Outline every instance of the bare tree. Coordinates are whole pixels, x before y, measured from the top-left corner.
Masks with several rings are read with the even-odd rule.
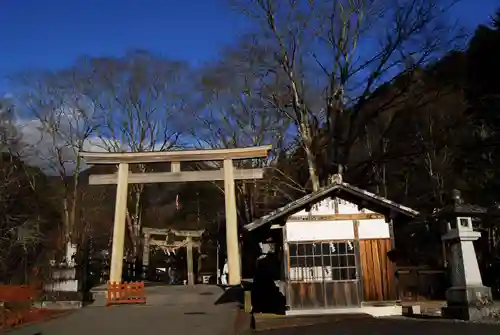
[[[243,71],[234,71],[232,59],[226,59],[203,69],[201,75],[200,91],[202,101],[196,115],[196,126],[192,128],[193,136],[202,148],[230,148],[256,146],[272,144],[272,155],[266,159],[257,159],[237,162],[239,168],[265,168],[267,172],[264,180],[236,184],[237,190],[238,213],[242,222],[249,222],[261,213],[269,210],[265,195],[279,193],[286,198],[289,185],[304,191],[302,187],[289,178],[277,168],[275,162],[278,156],[289,151],[294,137],[290,132],[291,125],[290,120],[272,106],[263,98],[262,91],[269,89],[265,76],[259,76],[252,64],[246,64],[247,68]],[[223,192],[223,187],[218,187]]]
[[[364,133],[353,146],[353,153],[356,157],[351,160],[351,165],[356,174],[370,182],[371,186],[375,186],[379,193],[403,201],[414,201],[413,206],[426,206],[430,204],[440,206],[444,205],[444,195],[448,193],[455,183],[461,183],[454,172],[460,150],[460,141],[467,137],[468,131],[466,113],[467,105],[461,89],[456,85],[440,78],[435,70],[429,68],[424,71],[416,71],[412,74],[408,88],[406,78],[400,77],[389,86],[379,90],[378,96],[370,104],[374,109],[397,96],[397,98],[383,114],[366,124]],[[399,92],[402,85],[405,93],[402,97]],[[443,129],[453,129],[452,133],[440,131]]]
[[[35,192],[33,180],[35,176],[29,173],[30,171],[24,169],[21,162],[14,156],[2,154],[1,161],[0,178],[0,209],[1,213],[0,218],[0,272],[4,281],[16,272],[20,263],[24,261],[24,257],[43,240],[43,234],[40,228],[43,218],[38,205],[34,206],[31,211],[26,211],[27,207],[29,201],[34,199]],[[28,269],[24,268],[23,271]]]
[[[459,179],[455,177],[455,172],[458,157],[457,153],[460,146],[460,140],[463,139],[469,130],[468,121],[466,114],[467,104],[463,97],[459,92],[443,96],[431,105],[424,105],[421,109],[419,115],[419,119],[415,119],[411,124],[412,131],[416,136],[416,146],[421,148],[424,171],[427,175],[430,191],[427,196],[431,201],[427,201],[435,204],[435,208],[443,207],[446,203],[446,198],[450,193],[452,188],[458,186]],[[442,132],[442,129],[453,129],[453,132]],[[423,193],[420,197],[426,197]]]
[[[0,104],[0,277],[2,282],[17,281],[26,282],[31,274],[29,267],[39,258],[40,247],[44,240],[44,235],[47,231],[47,223],[58,217],[52,216],[51,209],[45,198],[40,198],[40,192],[46,185],[43,181],[44,177],[40,170],[26,166],[20,159],[16,150],[20,147],[20,133],[17,128],[14,107],[10,101],[1,99]]]
[[[23,84],[22,108],[26,110],[33,119],[24,125],[31,133],[31,143],[24,143],[24,147],[21,152],[24,160],[33,165],[41,167],[46,174],[59,176],[59,182],[56,187],[61,193],[59,196],[63,218],[63,227],[60,241],[66,248],[70,248],[69,243],[76,243],[78,237],[76,229],[79,217],[77,209],[80,170],[86,167],[77,153],[89,148],[91,137],[100,124],[92,102],[85,96],[81,89],[83,79],[75,69],[70,69],[57,72],[30,73],[19,76],[19,83]]]
[[[381,83],[389,80],[403,70],[416,68],[444,50],[453,37],[445,15],[448,8],[456,1],[417,0],[345,0],[301,1],[254,0],[250,1],[234,1],[237,7],[259,23],[259,27],[246,47],[263,49],[267,53],[268,71],[285,84],[286,90],[269,95],[268,100],[292,120],[300,137],[306,155],[311,182],[314,189],[318,189],[321,181],[317,164],[319,153],[314,143],[320,129],[330,138],[324,151],[331,171],[335,165],[341,170],[348,161],[352,144],[355,142],[367,121],[377,116],[381,111],[366,113],[362,111],[372,94]]]
[[[15,111],[15,107],[10,99],[6,98],[2,98],[0,101],[0,153],[7,152],[16,151],[20,136],[16,123]]]
[[[129,151],[136,152],[173,150],[179,147],[181,134],[188,124],[184,113],[187,107],[187,94],[186,83],[189,70],[185,63],[166,59],[144,51],[134,51],[121,58],[90,58],[82,59],[77,66],[87,79],[83,91],[93,104],[103,121],[96,134],[103,149],[112,152]],[[138,255],[144,207],[143,198],[145,184],[135,184],[130,187],[130,199],[127,214],[127,227],[132,241],[134,256]],[[139,172],[146,172],[148,168],[144,163],[131,168]]]
[[[113,195],[114,191],[112,185],[102,185],[98,186],[92,185],[87,185],[80,183],[79,189],[80,199],[78,207],[80,216],[78,231],[80,232],[80,239],[81,243],[85,243],[90,238],[93,244],[100,249],[111,248],[111,240],[113,227],[114,205],[114,199]]]

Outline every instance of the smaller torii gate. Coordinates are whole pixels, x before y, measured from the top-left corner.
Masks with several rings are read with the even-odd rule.
[[[128,193],[128,184],[135,183],[151,183],[209,181],[224,181],[227,254],[230,285],[241,285],[241,270],[235,192],[235,180],[256,179],[263,179],[263,169],[234,169],[233,160],[263,158],[267,156],[272,147],[269,145],[265,146],[241,148],[151,152],[80,152],[79,155],[88,165],[99,164],[118,165],[118,174],[91,175],[88,182],[92,185],[117,184],[113,234],[112,254],[110,272],[110,283],[121,282],[123,262],[126,212]],[[159,162],[171,162],[171,172],[133,173],[129,173],[129,164],[161,163]],[[223,161],[223,168],[219,170],[193,171],[181,171],[181,162],[196,162],[198,161]]]
[[[193,248],[200,248],[201,244],[199,240],[205,230],[182,230],[170,229],[148,228],[143,228],[144,239],[143,248],[143,265],[148,266],[149,262],[150,246],[154,245],[162,247],[171,247],[175,249],[182,247],[186,247],[186,253],[188,284],[191,286],[195,284],[194,276],[193,255]],[[183,237],[183,241],[176,241],[168,242],[168,236],[170,235]],[[157,239],[153,237],[155,235],[165,236],[165,239]]]

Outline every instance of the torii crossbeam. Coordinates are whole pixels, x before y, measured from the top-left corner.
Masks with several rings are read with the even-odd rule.
[[[99,164],[108,164],[118,165],[118,173],[114,174],[90,176],[89,183],[94,185],[103,184],[117,184],[110,277],[110,282],[121,282],[123,262],[126,212],[128,188],[128,183],[151,183],[205,181],[224,180],[226,223],[226,231],[227,253],[230,285],[239,285],[241,281],[241,269],[239,249],[237,217],[235,193],[235,179],[263,179],[263,169],[234,169],[233,160],[244,159],[263,158],[267,156],[271,146],[265,146],[228,149],[191,150],[181,151],[105,153],[101,152],[80,152],[79,154],[88,165]],[[171,162],[171,172],[145,173],[129,173],[129,164],[154,163]],[[207,171],[181,171],[180,162],[195,162],[198,161],[223,161],[223,169]]]

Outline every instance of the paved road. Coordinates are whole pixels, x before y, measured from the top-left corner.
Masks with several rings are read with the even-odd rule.
[[[215,304],[223,293],[218,287],[200,285],[193,288],[177,286],[146,287],[148,301],[147,305],[139,305],[104,307],[103,300],[65,316],[41,324],[31,325],[9,332],[12,335],[34,335],[41,332],[42,335],[110,335],[114,334],[125,335],[172,334],[229,335],[234,334],[236,314],[237,315],[235,303]],[[435,320],[418,320],[391,318],[373,318],[369,316],[343,317],[339,315],[327,322],[309,326],[301,326],[271,330],[257,331],[262,335],[371,335],[496,335],[500,334],[500,325],[491,325]]]
[[[150,287],[146,289],[148,300],[147,305],[136,305],[105,307],[98,301],[96,305],[84,308],[69,315],[40,324],[27,326],[8,333],[14,335],[33,335],[40,331],[43,335],[109,335],[113,334],[128,335],[163,333],[168,334],[209,334],[219,335],[232,334],[234,327],[235,305],[230,303],[214,305],[222,293],[221,289],[217,287],[200,285],[193,288],[178,286],[170,286]]]
[[[263,335],[321,335],[325,334],[332,335],[496,335],[500,334],[500,325],[480,324],[475,324],[460,322],[456,322],[445,320],[419,320],[405,319],[373,318],[368,316],[354,319],[350,318],[343,319],[339,318],[337,321],[308,326],[259,331],[258,334]]]

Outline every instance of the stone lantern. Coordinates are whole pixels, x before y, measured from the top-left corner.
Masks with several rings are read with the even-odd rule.
[[[472,221],[472,217],[483,217],[486,213],[486,209],[477,206],[464,204],[459,190],[453,190],[453,203],[439,211],[434,215],[439,219],[445,223],[445,230],[441,240],[447,243],[450,257],[449,262],[451,281],[451,286],[446,292],[447,306],[443,311],[444,316],[458,319],[469,320],[475,320],[484,318],[489,316],[492,303],[490,288],[484,286],[482,280],[474,247],[473,242],[480,238],[481,234],[473,230]]]

